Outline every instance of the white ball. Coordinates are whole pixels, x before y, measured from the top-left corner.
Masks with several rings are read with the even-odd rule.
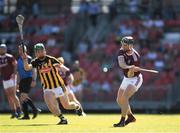
[[[104,72],[107,72],[108,70],[107,66],[106,68],[105,66],[103,69]]]

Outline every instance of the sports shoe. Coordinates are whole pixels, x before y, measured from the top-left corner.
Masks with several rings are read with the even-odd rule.
[[[41,111],[41,109],[37,108],[37,109],[33,111],[33,115],[32,119],[35,119],[37,116]]]
[[[119,123],[112,125],[115,127],[124,127],[125,125],[125,121],[120,121]]]
[[[136,122],[136,118],[132,115],[128,116],[128,117],[126,121],[125,120],[125,125],[127,125],[132,122]]]
[[[61,118],[60,121],[57,125],[67,125],[68,123],[67,118],[66,120],[63,116],[62,120]]]

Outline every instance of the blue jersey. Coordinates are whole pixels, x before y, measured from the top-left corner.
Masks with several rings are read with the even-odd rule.
[[[27,77],[32,77],[32,70],[28,71],[25,71],[22,58],[20,56],[17,62],[17,70],[19,74],[20,79],[29,78]],[[29,56],[28,57],[28,63],[30,63],[32,58]]]

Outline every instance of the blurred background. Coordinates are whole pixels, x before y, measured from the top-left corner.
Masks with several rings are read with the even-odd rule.
[[[123,77],[121,70],[116,66],[110,71],[106,72],[102,71],[104,67],[110,68],[113,63],[116,63],[117,53],[120,47],[119,41],[123,36],[130,35],[134,37],[135,41],[135,47],[141,56],[141,64],[144,68],[155,69],[161,72],[157,75],[148,73],[143,73],[144,79],[143,85],[131,100],[132,108],[138,111],[159,113],[160,111],[171,112],[180,112],[180,25],[180,0],[0,0],[0,39],[1,43],[6,43],[8,47],[8,52],[18,58],[17,47],[20,43],[20,38],[18,29],[15,18],[19,13],[25,15],[24,33],[26,45],[28,46],[29,54],[34,57],[33,52],[33,46],[39,42],[43,42],[47,49],[47,53],[56,57],[63,56],[65,60],[65,64],[71,68],[75,60],[79,60],[81,66],[85,72],[85,78],[76,93],[78,98],[81,102],[85,110],[98,111],[119,110],[116,100],[116,95]],[[38,80],[37,87],[32,89],[30,95],[39,107],[44,110],[48,110],[43,100],[43,95],[41,86]],[[8,111],[9,109],[2,85],[1,80],[0,95],[0,112]]]

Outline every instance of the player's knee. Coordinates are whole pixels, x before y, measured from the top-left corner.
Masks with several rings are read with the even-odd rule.
[[[117,97],[117,99],[116,100],[119,105],[120,105],[124,102],[122,102],[122,98],[121,97]]]
[[[123,94],[121,97],[120,96],[118,100],[119,104],[121,104],[121,105],[125,102],[126,98]]]

